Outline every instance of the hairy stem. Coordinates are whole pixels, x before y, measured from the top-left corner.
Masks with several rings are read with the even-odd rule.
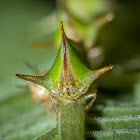
[[[66,105],[63,104],[61,107],[60,112],[61,116],[60,114],[59,127],[59,136],[60,140],[84,140],[85,138],[85,113],[84,108],[85,110],[85,104],[75,102],[71,102],[73,103],[70,103]]]

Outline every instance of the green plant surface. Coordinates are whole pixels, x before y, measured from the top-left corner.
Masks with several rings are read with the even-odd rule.
[[[128,129],[130,130],[126,129],[119,129],[121,130],[117,130],[105,131],[93,132],[93,137],[96,139],[101,140],[105,139],[112,140],[116,139],[114,140],[122,140],[126,139],[131,140],[139,140],[140,136],[140,129]]]
[[[1,115],[0,119],[1,125],[0,134],[0,138],[3,139],[11,140],[20,139],[24,140],[25,139],[31,139],[45,132],[44,129],[49,129],[55,126],[55,118],[53,118],[45,113],[44,112],[39,103],[35,103],[31,102],[29,94],[29,92],[25,91],[17,95],[14,96],[0,103],[1,107],[0,109]]]
[[[40,24],[43,20],[53,9],[51,3],[43,1],[34,1],[12,0],[14,1],[7,0],[0,2],[0,16],[1,20],[0,25],[0,67],[1,65],[0,74],[0,139],[5,140],[30,140],[36,138],[42,140],[49,137],[54,136],[54,139],[59,139],[55,122],[55,118],[46,114],[39,103],[32,102],[29,91],[27,91],[25,82],[15,77],[16,73],[34,74],[24,64],[24,60],[28,61],[41,71],[45,69],[50,69],[51,66],[58,52],[53,49],[43,49],[45,48],[32,49],[28,47],[31,42],[49,40],[52,35],[45,35],[46,29],[48,32],[48,29],[40,27]],[[100,140],[104,139],[113,140],[122,140],[126,139],[131,140],[140,140],[139,126],[140,104],[139,105],[140,95],[139,68],[139,47],[140,44],[138,34],[139,19],[136,17],[136,13],[139,13],[139,6],[135,3],[130,2],[122,2],[124,5],[113,5],[118,8],[116,18],[101,31],[99,38],[99,43],[100,41],[105,54],[102,66],[112,63],[115,67],[112,73],[113,78],[108,74],[99,79],[98,83],[99,87],[97,98],[94,105],[91,109],[89,113],[90,118],[86,116],[86,139],[95,139]]]
[[[42,108],[41,104],[39,103],[32,102],[30,94],[26,86],[28,84],[19,80],[15,77],[16,72],[34,73],[25,65],[24,61],[27,61],[34,65],[41,71],[49,68],[53,62],[57,52],[53,49],[49,49],[46,53],[43,48],[38,50],[29,48],[30,43],[36,38],[34,34],[35,30],[34,30],[33,26],[37,21],[42,19],[42,18],[50,13],[54,7],[54,6],[48,3],[47,11],[44,3],[38,2],[34,3],[33,1],[29,1],[15,0],[13,1],[7,0],[5,1],[0,1],[0,16],[1,20],[0,27],[1,32],[0,33],[0,67],[1,65],[0,72],[0,139],[5,140],[27,140],[35,138],[43,133],[48,129],[55,127],[55,118],[46,114]],[[35,63],[45,59],[49,60],[47,64],[43,65],[44,64]],[[37,36],[42,37],[38,34]]]
[[[52,140],[59,140],[58,127],[56,127],[52,129],[47,131],[47,136],[46,133],[42,134],[42,135],[34,139],[37,140],[45,140],[43,139]]]

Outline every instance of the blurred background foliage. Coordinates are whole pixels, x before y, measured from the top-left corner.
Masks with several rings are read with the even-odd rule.
[[[87,116],[86,125],[87,134],[87,138],[95,139],[129,139],[133,138],[138,139],[140,138],[140,102],[139,104],[140,96],[140,23],[139,12],[140,6],[140,2],[136,0],[60,0],[56,1],[50,0],[1,0],[0,5],[0,87],[0,139],[6,140],[27,139],[32,139],[44,133],[49,129],[56,127],[55,118],[45,113],[39,102],[32,102],[29,91],[28,91],[26,82],[15,77],[15,73],[28,74],[33,74],[33,71],[28,68],[25,64],[25,60],[30,63],[41,72],[46,69],[50,68],[56,56],[60,41],[59,29],[61,19],[64,23],[65,31],[68,37],[72,38],[83,46],[85,50],[87,58],[90,62],[90,66],[94,69],[107,65],[114,64],[115,68],[110,72],[97,80],[99,90],[97,99],[93,107],[90,112],[93,117],[89,118]],[[108,13],[112,13],[107,17],[110,22],[104,24],[104,20],[99,20],[105,17]]]

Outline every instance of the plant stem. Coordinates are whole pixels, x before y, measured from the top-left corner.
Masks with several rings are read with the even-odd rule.
[[[85,104],[74,102],[70,103],[69,103],[66,105],[63,104],[60,109],[60,115],[61,113],[60,118],[58,126],[59,124],[59,136],[60,140],[84,140],[85,138],[85,109],[84,111],[85,107]]]

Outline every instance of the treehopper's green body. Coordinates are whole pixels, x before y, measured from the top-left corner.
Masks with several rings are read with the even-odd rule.
[[[112,69],[113,65],[94,71],[91,70],[83,63],[81,58],[78,57],[82,55],[75,52],[75,48],[73,47],[71,42],[66,36],[64,31],[62,21],[61,23],[62,35],[62,39],[59,51],[54,63],[48,73],[43,76],[37,76],[23,75],[17,74],[18,77],[32,82],[40,85],[44,87],[48,90],[50,91],[50,95],[60,100],[61,101],[74,101],[78,99],[79,97],[87,92],[90,86],[94,80],[107,71],[111,69]]]

